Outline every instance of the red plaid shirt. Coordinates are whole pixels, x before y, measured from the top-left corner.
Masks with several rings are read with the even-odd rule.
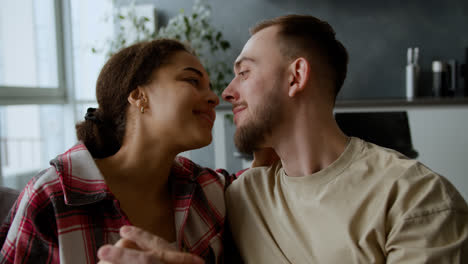
[[[0,263],[98,263],[97,252],[98,248],[105,244],[118,242],[119,237],[119,227],[132,224],[120,207],[118,201],[108,188],[91,155],[83,144],[79,144],[51,161],[52,167],[42,172],[31,180],[22,192],[0,230],[0,242],[3,246],[0,252]],[[215,171],[199,166],[184,157],[177,157],[170,176],[173,197],[178,248],[201,256],[209,263],[218,263],[222,261],[225,212],[224,191],[234,177],[222,170]]]

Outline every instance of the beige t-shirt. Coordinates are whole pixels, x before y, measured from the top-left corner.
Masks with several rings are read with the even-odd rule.
[[[248,263],[392,263],[468,263],[468,208],[465,201],[452,185],[444,178],[436,174],[417,161],[409,159],[397,152],[383,148],[353,137],[342,155],[327,168],[314,174],[301,177],[288,177],[279,162],[271,167],[261,167],[248,170],[228,188],[226,195],[229,221],[233,237],[244,260]]]

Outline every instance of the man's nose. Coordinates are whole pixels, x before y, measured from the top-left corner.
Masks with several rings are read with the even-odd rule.
[[[235,82],[234,78],[224,90],[222,94],[223,101],[224,100],[231,103],[234,101],[238,98],[238,94],[235,88],[235,85],[234,80]]]

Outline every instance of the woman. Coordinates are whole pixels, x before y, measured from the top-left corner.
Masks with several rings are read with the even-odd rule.
[[[211,170],[203,168],[182,157],[175,157],[181,152],[206,146],[212,141],[211,132],[215,118],[214,108],[219,102],[218,98],[210,89],[209,77],[198,59],[182,44],[173,40],[157,40],[131,46],[114,55],[104,66],[98,78],[96,92],[99,108],[89,108],[84,121],[76,126],[79,143],[69,150],[51,161],[52,167],[42,172],[30,181],[19,197],[0,233],[1,239],[4,243],[0,255],[1,263],[94,263],[98,261],[96,253],[98,248],[105,244],[112,244],[119,240],[119,230],[122,226],[133,225],[146,230],[172,243],[177,249],[198,255],[207,263],[217,263],[221,260],[225,213],[224,202],[224,190],[230,179],[227,173],[218,174]]]

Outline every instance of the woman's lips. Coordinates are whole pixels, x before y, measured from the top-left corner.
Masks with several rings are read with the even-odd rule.
[[[213,111],[212,111],[194,110],[193,113],[199,116],[205,120],[212,126],[213,126],[216,117],[216,113]]]

